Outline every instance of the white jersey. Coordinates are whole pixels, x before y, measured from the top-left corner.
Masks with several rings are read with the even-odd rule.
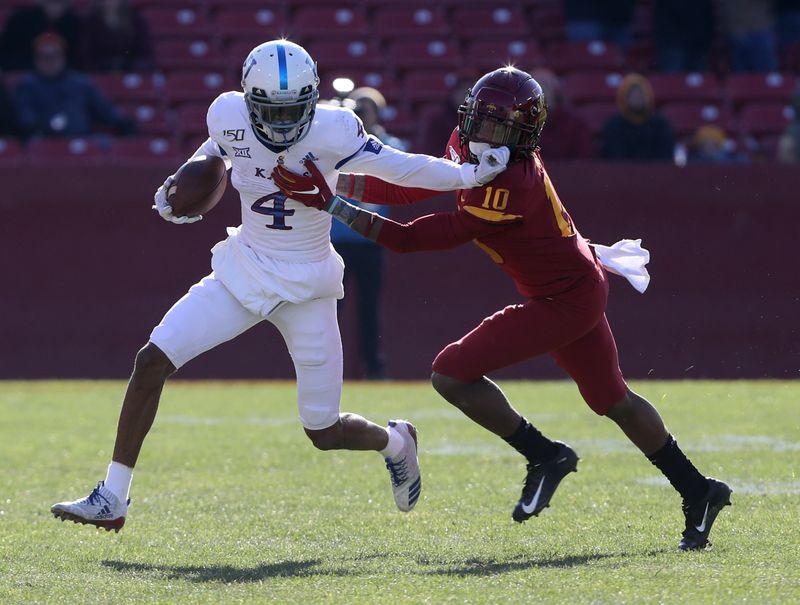
[[[340,171],[366,173],[399,185],[445,191],[464,188],[463,168],[453,162],[428,156],[408,154],[387,146],[365,132],[361,121],[350,109],[318,104],[309,132],[302,140],[288,148],[270,148],[258,140],[253,132],[242,92],[227,92],[220,95],[209,107],[207,119],[210,138],[195,153],[225,157],[231,168],[231,183],[241,195],[242,225],[238,236],[257,254],[280,260],[300,263],[322,261],[331,254],[329,233],[331,217],[327,213],[307,207],[283,195],[270,179],[271,172],[279,163],[298,173],[304,171],[303,159],[313,159],[334,192]]]

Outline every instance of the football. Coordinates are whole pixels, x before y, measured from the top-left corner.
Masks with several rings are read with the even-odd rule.
[[[175,216],[195,216],[207,213],[219,202],[223,195],[227,184],[227,168],[223,159],[216,156],[200,155],[188,161],[180,167],[176,173],[174,183],[167,198]]]

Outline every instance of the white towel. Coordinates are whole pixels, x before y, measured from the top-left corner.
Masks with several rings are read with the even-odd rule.
[[[650,254],[648,250],[641,247],[641,239],[632,240],[624,239],[614,243],[611,247],[598,244],[590,244],[594,249],[598,259],[606,270],[626,278],[633,287],[640,293],[644,293],[650,283],[650,276],[645,266],[650,261]]]

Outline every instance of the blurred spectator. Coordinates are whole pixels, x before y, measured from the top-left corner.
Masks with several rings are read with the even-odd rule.
[[[15,108],[12,103],[8,93],[2,72],[0,72],[0,137],[9,136],[17,136],[18,132]]]
[[[359,322],[358,329],[359,356],[363,377],[369,380],[380,380],[386,377],[384,357],[382,353],[380,319],[383,278],[384,254],[382,247],[354,232],[338,221],[333,221],[331,232],[332,243],[345,262],[345,284],[347,288],[347,296],[351,294],[351,285],[355,284],[357,294],[356,307],[356,316]],[[380,123],[381,112],[386,106],[385,97],[377,90],[367,86],[352,91],[345,100],[353,102],[355,112],[361,119],[367,132],[387,144],[404,151],[408,146],[403,140],[388,133]],[[386,215],[386,207],[352,201],[350,202],[375,212]]]
[[[0,66],[8,71],[19,70],[29,70],[33,68],[32,48],[34,39],[44,32],[51,31],[60,35],[66,42],[67,59],[70,66],[75,65],[75,54],[79,38],[80,20],[76,12],[72,9],[70,0],[38,0],[36,4],[16,8],[8,15],[3,33],[0,37]]]
[[[776,7],[776,28],[779,46],[782,52],[796,44],[800,43],[800,0],[777,0]]]
[[[24,137],[39,136],[85,136],[94,133],[95,122],[108,127],[118,134],[130,134],[133,130],[133,122],[110,103],[90,80],[81,74],[66,69],[65,42],[59,35],[47,32],[41,35],[34,40],[34,72],[20,79],[15,90],[15,100],[20,128]]]
[[[780,161],[789,163],[800,162],[800,87],[793,96],[792,103],[794,114],[793,121],[787,128],[781,137],[778,143],[777,157]]]
[[[564,11],[566,23],[566,32],[569,40],[579,42],[583,41],[602,40],[613,43],[625,50],[629,47],[631,39],[631,26],[634,10],[635,0],[605,0],[601,2],[594,0],[564,0]]]
[[[547,105],[547,127],[543,132],[541,142],[543,158],[548,159],[571,159],[588,158],[592,156],[592,135],[587,123],[566,101],[562,85],[558,77],[552,71],[542,68],[537,68],[531,72],[534,79],[538,81],[544,93]]]
[[[746,154],[737,153],[735,144],[727,136],[724,130],[716,126],[706,125],[699,128],[695,133],[690,144],[688,158],[688,163],[723,163],[748,161]]]
[[[82,21],[82,28],[78,51],[78,60],[80,68],[87,71],[101,71],[134,72],[149,71],[153,69],[154,59],[152,44],[146,22],[128,0],[95,0],[91,10]]]
[[[776,37],[774,31],[775,23],[772,2],[764,0],[726,0],[720,3],[728,43],[731,70],[737,72],[772,72],[778,69]]]
[[[655,112],[655,102],[652,88],[648,80],[639,74],[629,74],[622,81],[617,92],[617,103],[619,111],[606,122],[602,135],[602,158],[617,160],[673,160],[674,137],[671,125],[664,117]]]
[[[710,48],[713,40],[714,20],[714,8],[711,0],[655,0],[653,14],[653,32],[656,49],[656,64],[659,71],[672,72],[681,71],[702,72],[707,70]]]
[[[459,106],[464,103],[468,91],[477,79],[473,74],[465,74],[460,76],[447,98],[439,107],[423,116],[423,123],[418,138],[415,142],[415,151],[438,157],[443,157],[445,147],[456,125],[455,118]]]

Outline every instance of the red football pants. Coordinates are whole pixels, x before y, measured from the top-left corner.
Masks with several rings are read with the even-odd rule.
[[[469,383],[491,372],[548,352],[555,360],[574,380],[587,404],[598,414],[603,415],[627,393],[627,387],[619,367],[617,348],[605,315],[608,287],[604,274],[602,278],[588,278],[587,282],[566,293],[553,298],[530,300],[523,304],[509,306],[485,319],[474,329],[459,340],[450,344],[439,353],[433,363],[433,371]]]

